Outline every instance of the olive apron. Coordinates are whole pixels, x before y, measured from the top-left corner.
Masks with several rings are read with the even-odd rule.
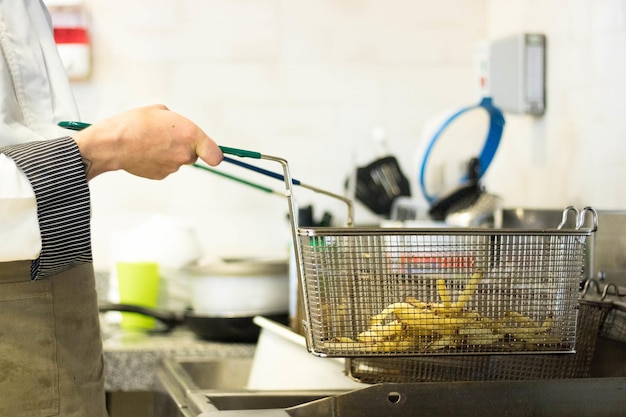
[[[31,281],[31,261],[0,262],[0,416],[31,417],[59,416],[64,417],[107,417],[103,373],[102,349],[93,266],[88,262],[44,279]]]

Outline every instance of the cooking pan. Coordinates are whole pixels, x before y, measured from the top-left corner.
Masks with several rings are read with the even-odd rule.
[[[478,158],[473,158],[469,161],[468,168],[467,179],[463,184],[442,196],[433,202],[429,210],[429,214],[432,220],[439,221],[445,220],[448,214],[466,209],[474,204],[481,196],[485,192],[479,181],[480,161]]]
[[[173,312],[127,304],[106,304],[99,307],[100,312],[114,311],[136,313],[155,318],[164,325],[163,332],[168,332],[178,326],[183,325],[187,327],[199,338],[203,340],[212,341],[248,343],[256,343],[261,329],[253,321],[253,317],[218,317],[197,314],[190,310],[186,310],[182,312]],[[288,313],[263,315],[269,319],[284,324],[288,324]]]

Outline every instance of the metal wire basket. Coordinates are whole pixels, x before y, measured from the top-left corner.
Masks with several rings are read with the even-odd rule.
[[[580,220],[590,208],[578,214],[577,228],[570,230],[556,229],[539,231],[494,229],[412,229],[348,228],[298,229],[297,234],[307,318],[309,347],[312,353],[322,356],[350,357],[559,352],[573,352],[575,348],[578,300],[587,239],[597,228],[597,218],[594,211],[594,227],[582,230]]]
[[[575,352],[579,289],[588,239],[597,229],[597,213],[590,207],[579,212],[571,206],[564,210],[562,223],[553,229],[539,230],[504,229],[448,229],[364,228],[351,227],[352,212],[349,204],[348,227],[300,228],[297,222],[292,180],[286,159],[256,153],[253,157],[281,163],[289,205],[296,259],[305,308],[304,332],[309,351],[318,356],[355,357]],[[575,214],[575,227],[565,227],[571,213]],[[584,227],[588,214],[592,219],[591,227]]]
[[[383,357],[351,358],[346,359],[346,372],[349,377],[362,383],[376,383],[393,382],[397,383],[424,382],[515,380],[555,379],[588,377],[595,348],[598,334],[612,306],[611,302],[603,301],[596,292],[588,291],[589,287],[585,286],[579,305],[576,335],[576,350],[574,354],[476,355],[433,357],[393,358]]]
[[[607,302],[611,302],[611,308],[607,315],[606,319],[603,324],[600,332],[600,336],[620,342],[626,343],[626,288],[618,286],[612,283],[608,283],[602,291],[602,299]]]

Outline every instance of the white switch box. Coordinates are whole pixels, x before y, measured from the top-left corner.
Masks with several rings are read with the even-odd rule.
[[[545,111],[546,103],[545,73],[546,65],[546,38],[544,34],[528,33],[523,33],[487,42],[479,47],[478,52],[479,89],[482,95],[491,97],[495,106],[506,112],[520,114],[542,115]]]

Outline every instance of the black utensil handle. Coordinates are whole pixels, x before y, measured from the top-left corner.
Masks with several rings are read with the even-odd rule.
[[[173,312],[169,312],[141,306],[128,304],[107,304],[99,306],[99,312],[107,312],[111,311],[128,312],[140,314],[154,318],[165,324],[168,329],[171,329],[183,323],[183,318]]]

